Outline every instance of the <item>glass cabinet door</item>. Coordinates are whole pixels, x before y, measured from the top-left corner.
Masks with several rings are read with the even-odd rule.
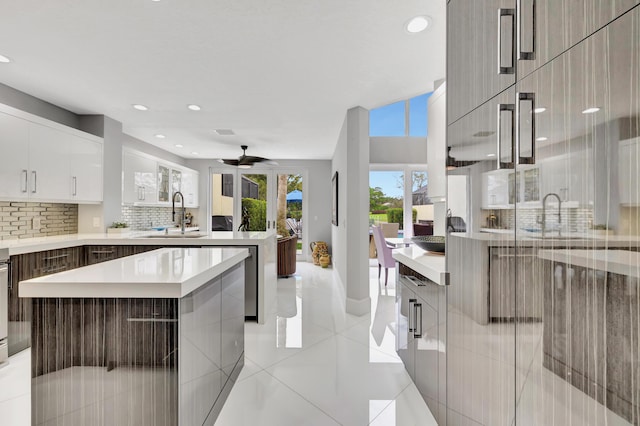
[[[158,202],[167,203],[171,201],[170,199],[171,195],[169,190],[170,168],[162,165],[158,165]]]

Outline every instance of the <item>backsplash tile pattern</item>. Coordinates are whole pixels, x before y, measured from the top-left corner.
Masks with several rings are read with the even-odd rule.
[[[579,233],[588,232],[593,224],[593,211],[589,208],[563,208],[561,211],[561,218],[562,232],[577,232]],[[531,209],[519,208],[517,213],[518,217],[518,228],[526,228],[537,229],[541,228],[541,224],[537,223],[537,219],[541,219],[542,213],[542,209]],[[498,217],[502,228],[507,229],[514,229],[516,226],[516,219],[514,210],[493,210]],[[557,210],[547,210],[546,217],[546,225],[547,229],[557,229]],[[485,210],[485,217],[490,210]]]
[[[170,225],[174,224],[172,220],[172,207],[134,206],[122,206],[122,221],[128,224],[131,230],[147,230],[153,227],[158,226]],[[186,209],[186,212],[191,212],[196,218],[197,215],[195,210]],[[179,214],[177,210],[176,215],[176,219],[179,220]]]
[[[71,234],[78,233],[78,207],[76,204],[0,201],[0,240],[18,239]],[[33,229],[33,217],[39,217],[41,221],[40,225],[40,229]]]

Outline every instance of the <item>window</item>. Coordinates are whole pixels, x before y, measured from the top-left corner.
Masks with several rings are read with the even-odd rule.
[[[369,136],[376,137],[403,137],[407,136],[416,137],[427,137],[427,111],[428,99],[433,92],[430,92],[404,101],[397,102],[374,109],[370,110],[369,115]]]
[[[222,196],[233,197],[233,175],[231,174],[222,174],[222,183],[221,187],[222,191]]]

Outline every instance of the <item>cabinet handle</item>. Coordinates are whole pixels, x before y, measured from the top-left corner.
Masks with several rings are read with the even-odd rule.
[[[416,325],[414,328],[414,338],[421,338],[423,333],[422,326],[422,304],[420,303],[415,303],[413,307],[414,309],[414,313]],[[419,321],[418,318],[418,311],[419,313]],[[418,324],[419,326],[419,332],[418,329]]]
[[[408,326],[408,331],[411,332],[415,332],[414,322],[412,320],[414,312],[414,305],[417,301],[417,299],[409,299],[409,305]]]
[[[33,181],[32,180],[33,186],[32,191],[30,192],[35,193],[37,192],[37,171],[31,171],[32,175]]]
[[[498,38],[497,67],[499,75],[508,74],[515,74],[515,66],[514,62],[515,54],[514,36],[515,30],[514,26],[515,24],[515,9],[509,8],[498,8]],[[503,45],[502,38],[502,19],[506,16],[511,18],[511,34],[509,39],[511,43],[510,56],[510,62],[507,66],[503,66],[502,59],[502,49]]]
[[[90,252],[95,255],[98,254],[112,254],[115,252],[112,250],[97,250]]]
[[[518,12],[517,17],[517,56],[518,60],[534,60],[535,58],[536,10],[536,0],[529,0],[531,3],[531,32],[530,30],[531,38],[531,45],[527,48],[522,47],[524,46],[523,27],[524,29],[522,14],[523,16],[523,8],[522,6],[523,0],[517,0],[517,7]]]
[[[43,258],[44,263],[45,262],[47,261],[59,259],[68,257],[70,255],[67,253],[58,255],[54,256],[48,257]]]
[[[21,192],[26,193],[27,193],[28,189],[28,171],[25,169],[23,169],[21,173],[22,175],[22,181],[23,185],[21,185]]]
[[[511,104],[498,104],[497,109],[497,169],[514,169],[515,165],[515,132],[516,120],[515,105]],[[510,127],[510,156],[509,161],[506,162],[502,161],[502,113],[507,112],[511,114]]]
[[[146,186],[145,188],[144,186],[140,188],[142,189],[141,194],[142,198],[140,199],[145,200],[146,198]]]
[[[535,97],[534,93],[523,93],[519,92],[517,95],[516,112],[518,119],[516,123],[517,127],[516,132],[516,141],[518,164],[535,164],[535,152],[536,148],[535,133]],[[529,119],[530,132],[525,132],[530,139],[529,145],[531,150],[530,155],[522,155],[527,149],[523,149],[522,138],[522,119]],[[528,104],[525,109],[526,113],[522,113],[523,109],[522,104]]]
[[[78,177],[74,176],[72,178],[72,188],[73,194],[71,195],[76,196],[77,194],[77,178]]]

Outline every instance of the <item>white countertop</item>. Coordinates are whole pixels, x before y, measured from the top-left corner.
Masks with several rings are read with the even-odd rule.
[[[19,282],[19,297],[90,298],[178,298],[183,297],[240,262],[249,256],[247,248],[228,248],[208,247],[206,248],[164,248],[148,252],[24,281]]]
[[[640,247],[640,236],[626,235],[615,235],[581,234],[576,233],[564,234],[559,237],[551,235],[543,239],[535,236],[530,233],[514,235],[512,230],[510,233],[471,232],[469,233],[450,233],[449,237],[478,240],[487,242],[489,246],[496,247],[509,247],[517,244],[524,247],[555,247],[564,246],[592,248],[623,247]]]
[[[393,258],[398,261],[438,284],[447,285],[447,279],[445,257],[444,253],[434,253],[423,250],[418,247],[410,247],[393,250]]]
[[[275,238],[275,232],[248,232],[220,231],[204,233],[198,238],[181,237],[174,234],[170,237],[165,237],[163,231],[133,231],[128,234],[119,235],[115,234],[72,234],[56,236],[0,241],[0,250],[8,248],[9,255],[13,255],[85,245],[159,245],[163,246],[180,245],[230,245],[238,245],[242,246],[253,245],[261,245],[271,238]],[[192,235],[197,233],[188,233]]]
[[[538,250],[538,257],[544,259],[587,268],[633,277],[640,278],[640,253],[623,250],[581,250],[564,249],[560,250]]]

